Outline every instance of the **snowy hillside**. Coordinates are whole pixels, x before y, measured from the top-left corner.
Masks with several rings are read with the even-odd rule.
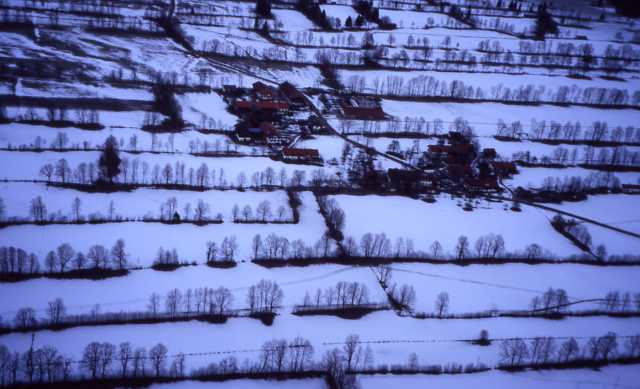
[[[640,371],[640,33],[637,6],[623,0],[427,0],[0,0],[0,387],[305,388],[371,389],[386,388],[637,387]]]

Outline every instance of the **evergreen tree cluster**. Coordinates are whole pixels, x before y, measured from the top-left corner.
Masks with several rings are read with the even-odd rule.
[[[541,4],[538,9],[534,33],[536,40],[544,40],[547,34],[553,34],[557,35],[559,31],[557,24],[550,13],[548,11],[546,4]]]

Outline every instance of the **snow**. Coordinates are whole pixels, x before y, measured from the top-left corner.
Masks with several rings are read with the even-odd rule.
[[[315,29],[315,25],[304,15],[298,11],[293,10],[281,9],[275,9],[271,11],[278,22],[282,23],[281,29],[288,31],[303,31]]]
[[[382,106],[385,112],[391,115],[401,117],[423,117],[427,120],[441,119],[446,122],[451,122],[460,116],[469,122],[479,135],[495,135],[498,120],[501,119],[507,123],[519,121],[524,125],[528,125],[533,120],[541,121],[545,120],[563,123],[578,121],[584,125],[590,125],[594,122],[605,119],[610,128],[618,126],[634,126],[640,119],[640,111],[631,109],[606,110],[584,107],[564,107],[547,105],[531,106],[512,105],[496,103],[428,103],[396,100],[382,99]],[[606,112],[606,117],[602,116]]]
[[[289,179],[295,170],[305,171],[307,180],[311,178],[311,173],[318,168],[317,166],[288,164],[265,157],[221,157],[217,158],[192,156],[187,154],[154,154],[144,153],[136,156],[142,166],[145,161],[150,167],[147,183],[151,180],[150,176],[154,165],[164,166],[168,163],[173,166],[175,162],[185,163],[187,173],[191,167],[196,169],[203,163],[209,166],[209,171],[216,169],[216,180],[220,180],[220,169],[224,170],[224,179],[229,184],[235,184],[237,176],[244,172],[248,181],[255,172],[262,172],[269,167],[273,168],[277,175],[283,167],[288,173]],[[25,179],[29,180],[44,178],[39,175],[40,168],[47,163],[55,164],[58,160],[65,158],[74,170],[80,162],[91,163],[97,163],[99,156],[99,151],[65,152],[61,153],[55,152],[38,153],[32,152],[16,152],[0,151],[0,161],[4,161],[0,166],[0,179],[7,179],[16,180]],[[11,167],[17,165],[23,167],[18,170]]]
[[[86,144],[88,149],[101,147],[109,136],[114,136],[120,144],[121,152],[138,151],[181,152],[185,153],[194,152],[202,152],[208,143],[207,150],[213,152],[237,151],[252,155],[262,148],[233,144],[228,136],[221,134],[204,134],[194,130],[188,130],[175,134],[154,134],[142,131],[136,127],[110,126],[102,130],[84,130],[73,127],[55,128],[42,125],[33,125],[20,123],[0,124],[0,146],[17,149],[22,146],[35,148],[37,136],[41,139],[40,148],[52,148],[58,133],[66,134],[68,138],[67,148],[84,149]],[[131,141],[135,137],[136,147],[131,146]],[[129,155],[130,160],[136,155]],[[130,121],[130,125],[136,123]]]
[[[564,202],[560,205],[554,205],[554,207],[589,218],[597,220],[607,224],[637,233],[640,233],[640,220],[635,219],[640,209],[639,199],[637,196],[621,194],[613,194],[609,195],[590,195],[587,200],[579,202]]]
[[[264,237],[270,233],[275,233],[280,236],[286,236],[289,240],[302,239],[308,245],[313,245],[320,239],[325,229],[324,221],[317,211],[317,205],[312,193],[301,193],[302,202],[300,224],[236,224],[230,223],[195,226],[190,224],[168,225],[155,223],[133,222],[90,225],[17,226],[3,229],[0,235],[0,245],[7,246],[12,245],[36,253],[42,262],[46,253],[64,243],[71,243],[74,248],[86,253],[92,245],[99,244],[110,248],[120,237],[125,240],[130,256],[130,262],[135,265],[151,266],[159,248],[170,249],[176,248],[181,260],[194,261],[201,261],[205,260],[206,242],[213,240],[220,243],[225,236],[236,236],[239,247],[237,254],[238,260],[246,260],[251,258],[251,241],[255,234],[260,234]],[[225,212],[226,207],[219,207],[213,202],[213,210]],[[136,238],[142,236],[153,237],[153,245],[146,240]],[[114,201],[117,213],[120,213],[118,201]],[[86,236],[89,238],[80,240],[72,237]],[[201,196],[206,200],[206,195]]]
[[[290,210],[285,191],[180,191],[149,188],[108,194],[88,193],[31,182],[1,182],[0,191],[8,216],[28,217],[30,199],[41,195],[50,213],[68,216],[73,198],[82,198],[82,214],[105,213],[112,200],[119,215],[131,218],[158,216],[161,204],[174,195],[180,209],[201,199],[211,205],[210,217],[221,212],[225,223],[202,226],[135,222],[94,225],[9,226],[0,230],[0,246],[17,246],[38,255],[42,263],[47,252],[66,242],[85,253],[95,243],[110,248],[119,237],[125,240],[131,266],[150,266],[159,248],[176,249],[181,260],[197,261],[201,264],[163,273],[147,268],[132,271],[127,276],[96,281],[40,279],[0,284],[0,316],[9,322],[19,308],[30,306],[43,318],[49,301],[61,296],[70,314],[88,312],[98,303],[101,312],[144,311],[152,291],[164,296],[172,289],[225,286],[233,292],[234,308],[245,308],[247,288],[262,279],[275,280],[284,291],[284,302],[271,328],[254,319],[238,318],[219,325],[196,322],[90,327],[37,332],[36,348],[49,343],[74,359],[80,359],[85,345],[91,341],[129,342],[149,348],[161,341],[169,347],[170,354],[221,351],[229,354],[187,356],[188,368],[200,367],[229,355],[255,359],[264,341],[304,336],[316,347],[316,360],[351,334],[358,334],[372,348],[376,363],[406,363],[410,352],[416,352],[421,363],[484,363],[493,367],[499,360],[500,343],[481,348],[459,340],[474,338],[485,328],[492,338],[547,336],[596,337],[613,330],[622,336],[638,333],[639,318],[584,317],[559,320],[497,318],[466,320],[419,320],[390,311],[376,312],[354,321],[327,316],[296,317],[290,313],[293,305],[302,303],[305,293],[327,288],[340,281],[359,281],[368,287],[371,302],[386,302],[386,297],[370,268],[329,264],[269,269],[250,263],[252,236],[273,233],[313,245],[327,229],[312,192],[303,192],[300,224],[237,224],[230,222],[233,204],[255,206],[268,199],[274,212],[281,205]],[[297,10],[273,8],[274,19],[266,19],[274,36],[295,45],[278,45],[254,32],[255,2],[189,0],[180,24],[196,50],[207,49],[217,40],[227,59],[205,58],[191,54],[167,36],[124,35],[86,32],[89,17],[60,13],[61,30],[48,27],[50,10],[28,12],[38,24],[35,36],[4,31],[0,40],[0,55],[6,59],[10,79],[17,70],[16,61],[70,65],[84,76],[80,82],[68,74],[58,80],[21,74],[15,85],[15,95],[53,98],[138,100],[125,112],[98,110],[104,130],[94,131],[13,123],[0,125],[0,148],[31,145],[38,136],[48,148],[59,131],[68,135],[70,147],[95,147],[114,135],[121,143],[121,157],[151,165],[185,163],[187,171],[205,164],[232,185],[242,171],[247,179],[271,166],[276,172],[303,170],[309,179],[316,166],[285,164],[263,156],[266,148],[231,144],[226,134],[201,134],[196,128],[230,129],[238,121],[217,93],[176,93],[189,129],[179,134],[150,134],[140,130],[153,97],[149,84],[158,73],[177,75],[193,87],[201,83],[200,72],[208,74],[204,87],[219,88],[227,84],[248,86],[259,77],[291,82],[299,87],[325,90],[315,54],[333,45],[338,56],[356,55],[366,32],[392,56],[406,50],[410,58],[419,51],[403,47],[409,40],[428,38],[435,60],[446,56],[441,43],[450,36],[450,47],[480,58],[479,40],[497,40],[504,49],[517,52],[525,41],[509,34],[485,30],[497,21],[514,25],[516,33],[532,27],[533,18],[481,16],[481,29],[467,29],[441,12],[415,12],[415,3],[385,3],[379,14],[399,25],[394,31],[382,31],[370,22],[361,31],[322,31]],[[553,213],[523,205],[520,213],[507,210],[512,204],[475,201],[472,213],[461,210],[463,200],[442,195],[432,204],[404,197],[371,195],[332,195],[346,212],[345,234],[359,240],[364,233],[385,233],[394,246],[398,237],[412,238],[415,249],[427,251],[436,239],[451,253],[460,234],[468,236],[472,250],[477,238],[490,233],[503,235],[508,252],[520,251],[533,242],[564,258],[582,252],[549,226]],[[602,267],[572,264],[467,266],[415,264],[392,264],[392,282],[414,286],[416,293],[415,311],[433,312],[435,296],[442,291],[450,293],[450,313],[527,308],[531,298],[551,287],[565,289],[571,300],[602,297],[610,290],[636,293],[640,266]],[[526,131],[533,121],[580,122],[583,130],[596,121],[606,121],[609,127],[638,127],[640,110],[544,105],[529,106],[492,103],[435,103],[381,99],[383,110],[394,118],[421,117],[430,122],[441,118],[446,132],[459,116],[469,122],[483,147],[494,147],[505,159],[523,150],[539,158],[551,155],[557,146],[528,142],[501,142],[494,139],[498,121],[520,121]],[[633,386],[640,377],[637,366],[608,366],[598,370],[529,371],[512,374],[497,371],[457,376],[361,376],[362,389],[433,386],[438,388],[495,387],[547,388]],[[515,74],[343,69],[339,73],[346,84],[352,75],[366,78],[367,87],[390,76],[406,81],[417,76],[431,76],[444,83],[459,80],[488,92],[500,85],[512,88],[529,85],[546,88],[543,98],[560,86],[620,88],[632,94],[640,88],[639,62],[633,61],[618,75],[627,81],[603,80],[601,72],[591,72],[591,81],[568,78],[566,69],[552,70],[528,66],[490,69]],[[566,8],[597,18],[605,11],[606,21],[585,23],[590,29],[560,26],[562,38],[548,38],[544,46],[553,52],[560,44],[593,44],[595,56],[602,56],[608,46],[623,47],[616,34],[629,43],[638,23],[613,15],[613,10],[586,6],[588,0],[565,1]],[[591,196],[584,202],[556,204],[552,206],[640,234],[638,196],[617,194]],[[41,180],[40,166],[66,158],[71,167],[99,160],[98,151],[53,152],[22,152],[0,150],[0,180]],[[325,388],[323,379],[282,381],[242,380],[217,383],[190,381],[152,386],[157,389],[214,387],[235,388]],[[604,244],[609,255],[640,254],[640,239],[585,223],[595,245]],[[597,171],[579,168],[520,168],[520,173],[504,183],[511,187],[539,187],[547,177],[587,176]],[[234,235],[238,238],[237,267],[215,270],[204,265],[206,243]],[[319,135],[296,143],[296,147],[319,149],[330,175],[342,169],[330,162],[340,158],[345,141],[337,136]],[[402,152],[415,146],[420,153],[435,139],[369,138],[353,135],[352,139],[383,152],[397,139]],[[343,26],[347,18],[358,18],[353,6],[329,3],[319,7]],[[0,335],[0,343],[22,352],[30,346],[31,334]],[[190,4],[215,15],[211,21],[220,27],[188,24]],[[118,2],[117,13],[143,22],[145,6]],[[197,157],[188,153],[206,149],[237,151],[247,157]],[[122,69],[125,80],[142,80],[136,88],[107,81]],[[640,183],[640,173],[613,173],[624,183]],[[25,114],[29,106],[6,106],[10,119]],[[266,62],[265,56],[284,53],[291,64]],[[1,82],[0,94],[14,94],[13,82]],[[375,165],[386,168],[399,165],[377,156]],[[581,158],[583,146],[561,145]],[[138,154],[127,151],[131,138],[136,137]],[[9,0],[10,9],[27,4],[20,0]],[[231,59],[239,54],[261,62]],[[48,117],[45,108],[33,109],[42,118]],[[338,130],[344,121],[328,117]],[[37,7],[56,8],[55,3],[41,3]],[[74,109],[68,109],[69,119],[75,120]],[[589,40],[572,39],[585,34]]]
[[[457,266],[452,265],[394,264],[392,274],[392,282],[400,285],[407,284],[413,286],[416,292],[415,312],[434,313],[436,297],[440,292],[447,292],[450,297],[449,313],[468,313],[481,312],[493,309],[504,310],[528,310],[532,298],[543,294],[548,288],[565,289],[571,301],[602,298],[610,291],[618,290],[624,292],[634,293],[640,269],[632,266],[603,268],[596,266],[569,264],[535,265],[514,264]],[[578,304],[570,309],[581,310],[600,308],[597,304]]]
[[[527,319],[448,320],[421,320],[397,317],[391,310],[370,314],[358,320],[346,320],[334,317],[322,316],[299,317],[292,315],[278,316],[271,327],[266,327],[257,320],[243,318],[231,319],[225,324],[210,324],[193,321],[189,322],[146,325],[123,325],[75,328],[62,331],[39,331],[36,340],[36,347],[47,344],[56,346],[61,353],[80,360],[83,347],[93,341],[119,343],[127,340],[135,347],[151,348],[159,342],[163,343],[172,355],[179,352],[190,353],[229,351],[240,360],[247,358],[255,360],[263,343],[273,339],[292,339],[298,335],[309,340],[314,347],[316,359],[320,359],[326,350],[342,346],[334,342],[342,342],[349,334],[358,334],[363,342],[372,341],[377,342],[368,344],[372,349],[375,363],[406,363],[411,352],[416,352],[421,363],[449,363],[454,362],[463,364],[482,362],[490,366],[499,363],[499,341],[487,347],[474,346],[459,339],[476,339],[481,328],[488,329],[491,338],[504,338],[522,336],[590,337],[603,335],[608,331],[615,331],[619,336],[636,334],[640,319],[617,319],[601,317],[573,318],[562,320]],[[13,334],[0,336],[0,341],[12,350],[27,350],[31,341],[31,334]],[[199,367],[217,360],[216,356],[188,356],[186,363],[187,368]],[[579,343],[585,344],[587,339],[579,339]],[[248,350],[244,352],[232,352],[235,350]]]
[[[325,389],[327,384],[321,379],[293,379],[281,381],[273,380],[260,380],[239,379],[221,382],[182,381],[176,383],[162,384],[155,384],[148,387],[151,389],[200,389],[206,388],[217,389],[293,389],[302,387],[310,389]]]
[[[233,126],[237,121],[237,117],[228,112],[226,108],[226,104],[220,95],[213,93],[188,93],[176,96],[182,108],[183,118],[195,125],[201,127],[208,127],[202,125],[203,120],[212,120],[226,126]]]
[[[328,17],[335,18],[339,18],[343,25],[347,18],[351,17],[353,21],[358,17],[358,13],[351,6],[332,4],[320,4],[320,8],[326,13]]]
[[[314,139],[308,139],[298,142],[296,146],[302,148],[308,148],[317,149],[324,160],[329,160],[334,158],[338,160],[340,159],[345,142],[344,140],[336,136],[318,135],[314,135]]]
[[[410,388],[416,388],[427,385],[443,389],[454,389],[468,387],[478,387],[483,388],[494,387],[498,388],[515,387],[522,389],[536,389],[543,386],[547,389],[563,389],[571,387],[592,388],[617,387],[634,387],[640,377],[637,367],[630,364],[630,366],[609,366],[597,369],[559,370],[526,371],[513,373],[497,371],[490,371],[481,373],[454,375],[416,375],[412,376],[384,375],[363,375],[358,378],[363,389]]]
[[[226,222],[232,222],[232,207],[237,204],[241,208],[249,204],[254,211],[261,201],[269,201],[274,215],[279,206],[284,206],[287,210],[286,218],[291,219],[291,211],[286,193],[282,191],[263,192],[230,190],[226,191],[211,190],[200,192],[157,189],[140,189],[130,192],[124,192],[108,194],[102,193],[90,193],[76,192],[47,186],[43,184],[25,183],[0,183],[0,190],[5,203],[7,215],[29,218],[30,201],[37,196],[41,196],[50,214],[59,213],[64,216],[71,218],[71,204],[74,198],[78,198],[82,200],[81,214],[86,216],[93,213],[108,214],[109,203],[113,201],[117,214],[125,218],[141,218],[148,215],[159,219],[161,206],[166,203],[169,198],[173,197],[177,198],[177,212],[185,218],[184,205],[191,204],[191,216],[198,200],[202,200],[211,206],[209,215],[215,216],[220,212]]]
[[[585,169],[579,167],[557,168],[546,168],[538,167],[532,168],[518,167],[518,173],[511,178],[504,181],[505,184],[514,189],[520,186],[526,188],[540,188],[547,177],[559,178],[561,181],[570,177],[580,177],[585,178],[592,174],[601,173],[596,170]],[[638,183],[640,179],[640,173],[636,172],[615,172],[612,174],[620,179],[621,184]]]
[[[212,287],[226,286],[233,295],[232,309],[247,309],[246,299],[248,288],[263,279],[277,282],[283,291],[283,301],[280,313],[286,316],[293,306],[302,304],[307,291],[312,297],[318,288],[325,289],[341,281],[353,282],[357,281],[367,286],[371,302],[385,303],[386,297],[369,268],[332,265],[323,265],[314,269],[313,273],[307,274],[302,268],[278,268],[268,269],[250,262],[240,262],[236,267],[227,269],[214,269],[204,265],[183,267],[172,272],[158,271],[148,269],[131,271],[127,276],[106,279],[102,281],[39,279],[16,283],[0,283],[0,291],[7,294],[24,296],[19,300],[6,300],[0,306],[0,311],[3,317],[11,317],[17,309],[26,306],[34,307],[40,316],[46,315],[46,306],[51,297],[38,291],[45,289],[56,290],[56,297],[61,297],[65,302],[68,312],[76,314],[88,313],[95,304],[100,304],[103,312],[120,311],[146,311],[148,298],[153,291],[164,297],[170,290],[177,288],[184,292],[189,288]],[[91,290],[91,293],[77,293],[78,290]]]
[[[479,237],[491,233],[503,235],[507,252],[523,251],[527,245],[535,243],[561,257],[579,254],[579,250],[552,228],[549,221],[553,215],[547,212],[523,206],[521,213],[501,209],[509,204],[489,204],[483,201],[471,212],[464,211],[460,205],[461,201],[442,196],[437,197],[435,204],[398,196],[379,196],[375,195],[361,196],[338,195],[334,197],[346,214],[345,235],[352,236],[358,240],[366,233],[379,233],[384,232],[394,245],[399,237],[412,239],[416,250],[428,252],[431,244],[436,240],[440,242],[445,252],[452,253],[460,235],[468,236],[472,248]],[[363,218],[358,215],[368,214],[368,218]],[[536,231],[535,236],[526,232]]]
[[[400,28],[412,28],[421,29],[427,26],[429,27],[438,26],[445,26],[450,23],[455,26],[461,24],[454,19],[453,19],[442,13],[428,12],[420,12],[404,11],[385,9],[381,9],[379,12],[381,18],[388,17],[392,23],[394,23]]]

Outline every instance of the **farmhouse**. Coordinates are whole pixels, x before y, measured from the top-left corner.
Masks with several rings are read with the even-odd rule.
[[[499,189],[497,178],[496,176],[488,176],[490,177],[477,178],[471,177],[467,177],[464,182],[465,186],[469,189],[474,190],[495,190]]]
[[[292,148],[288,148],[284,147],[281,153],[282,158],[284,161],[299,162],[314,162],[322,160],[317,149]]]
[[[301,108],[306,106],[307,102],[305,97],[294,85],[290,83],[285,81],[284,83],[280,84],[279,89],[281,94],[288,102],[292,107],[297,108]]]
[[[251,122],[245,121],[237,125],[236,130],[236,137],[239,142],[268,143],[270,139],[278,135],[278,130],[269,122],[262,122],[257,125],[253,125]]]
[[[275,88],[258,81],[253,84],[253,94],[255,100],[277,100],[279,96],[278,92]]]
[[[514,162],[492,161],[491,166],[494,172],[497,176],[506,177],[519,173],[518,172],[517,168]]]
[[[340,111],[343,118],[351,120],[384,120],[386,116],[383,110],[380,106],[379,103],[373,100],[364,98],[357,98],[353,97],[341,102]]]

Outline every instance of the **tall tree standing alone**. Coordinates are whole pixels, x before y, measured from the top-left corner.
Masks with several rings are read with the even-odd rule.
[[[257,0],[256,3],[256,14],[259,16],[264,17],[266,18],[271,17],[271,1],[269,0]]]
[[[538,8],[535,29],[534,33],[536,39],[541,40],[545,40],[545,35],[549,33],[557,35],[559,31],[557,24],[549,12],[548,12],[546,3],[542,3]]]
[[[119,155],[117,141],[115,137],[109,136],[105,142],[98,164],[99,164],[101,179],[112,183],[114,178],[120,173],[120,169],[121,159]]]

